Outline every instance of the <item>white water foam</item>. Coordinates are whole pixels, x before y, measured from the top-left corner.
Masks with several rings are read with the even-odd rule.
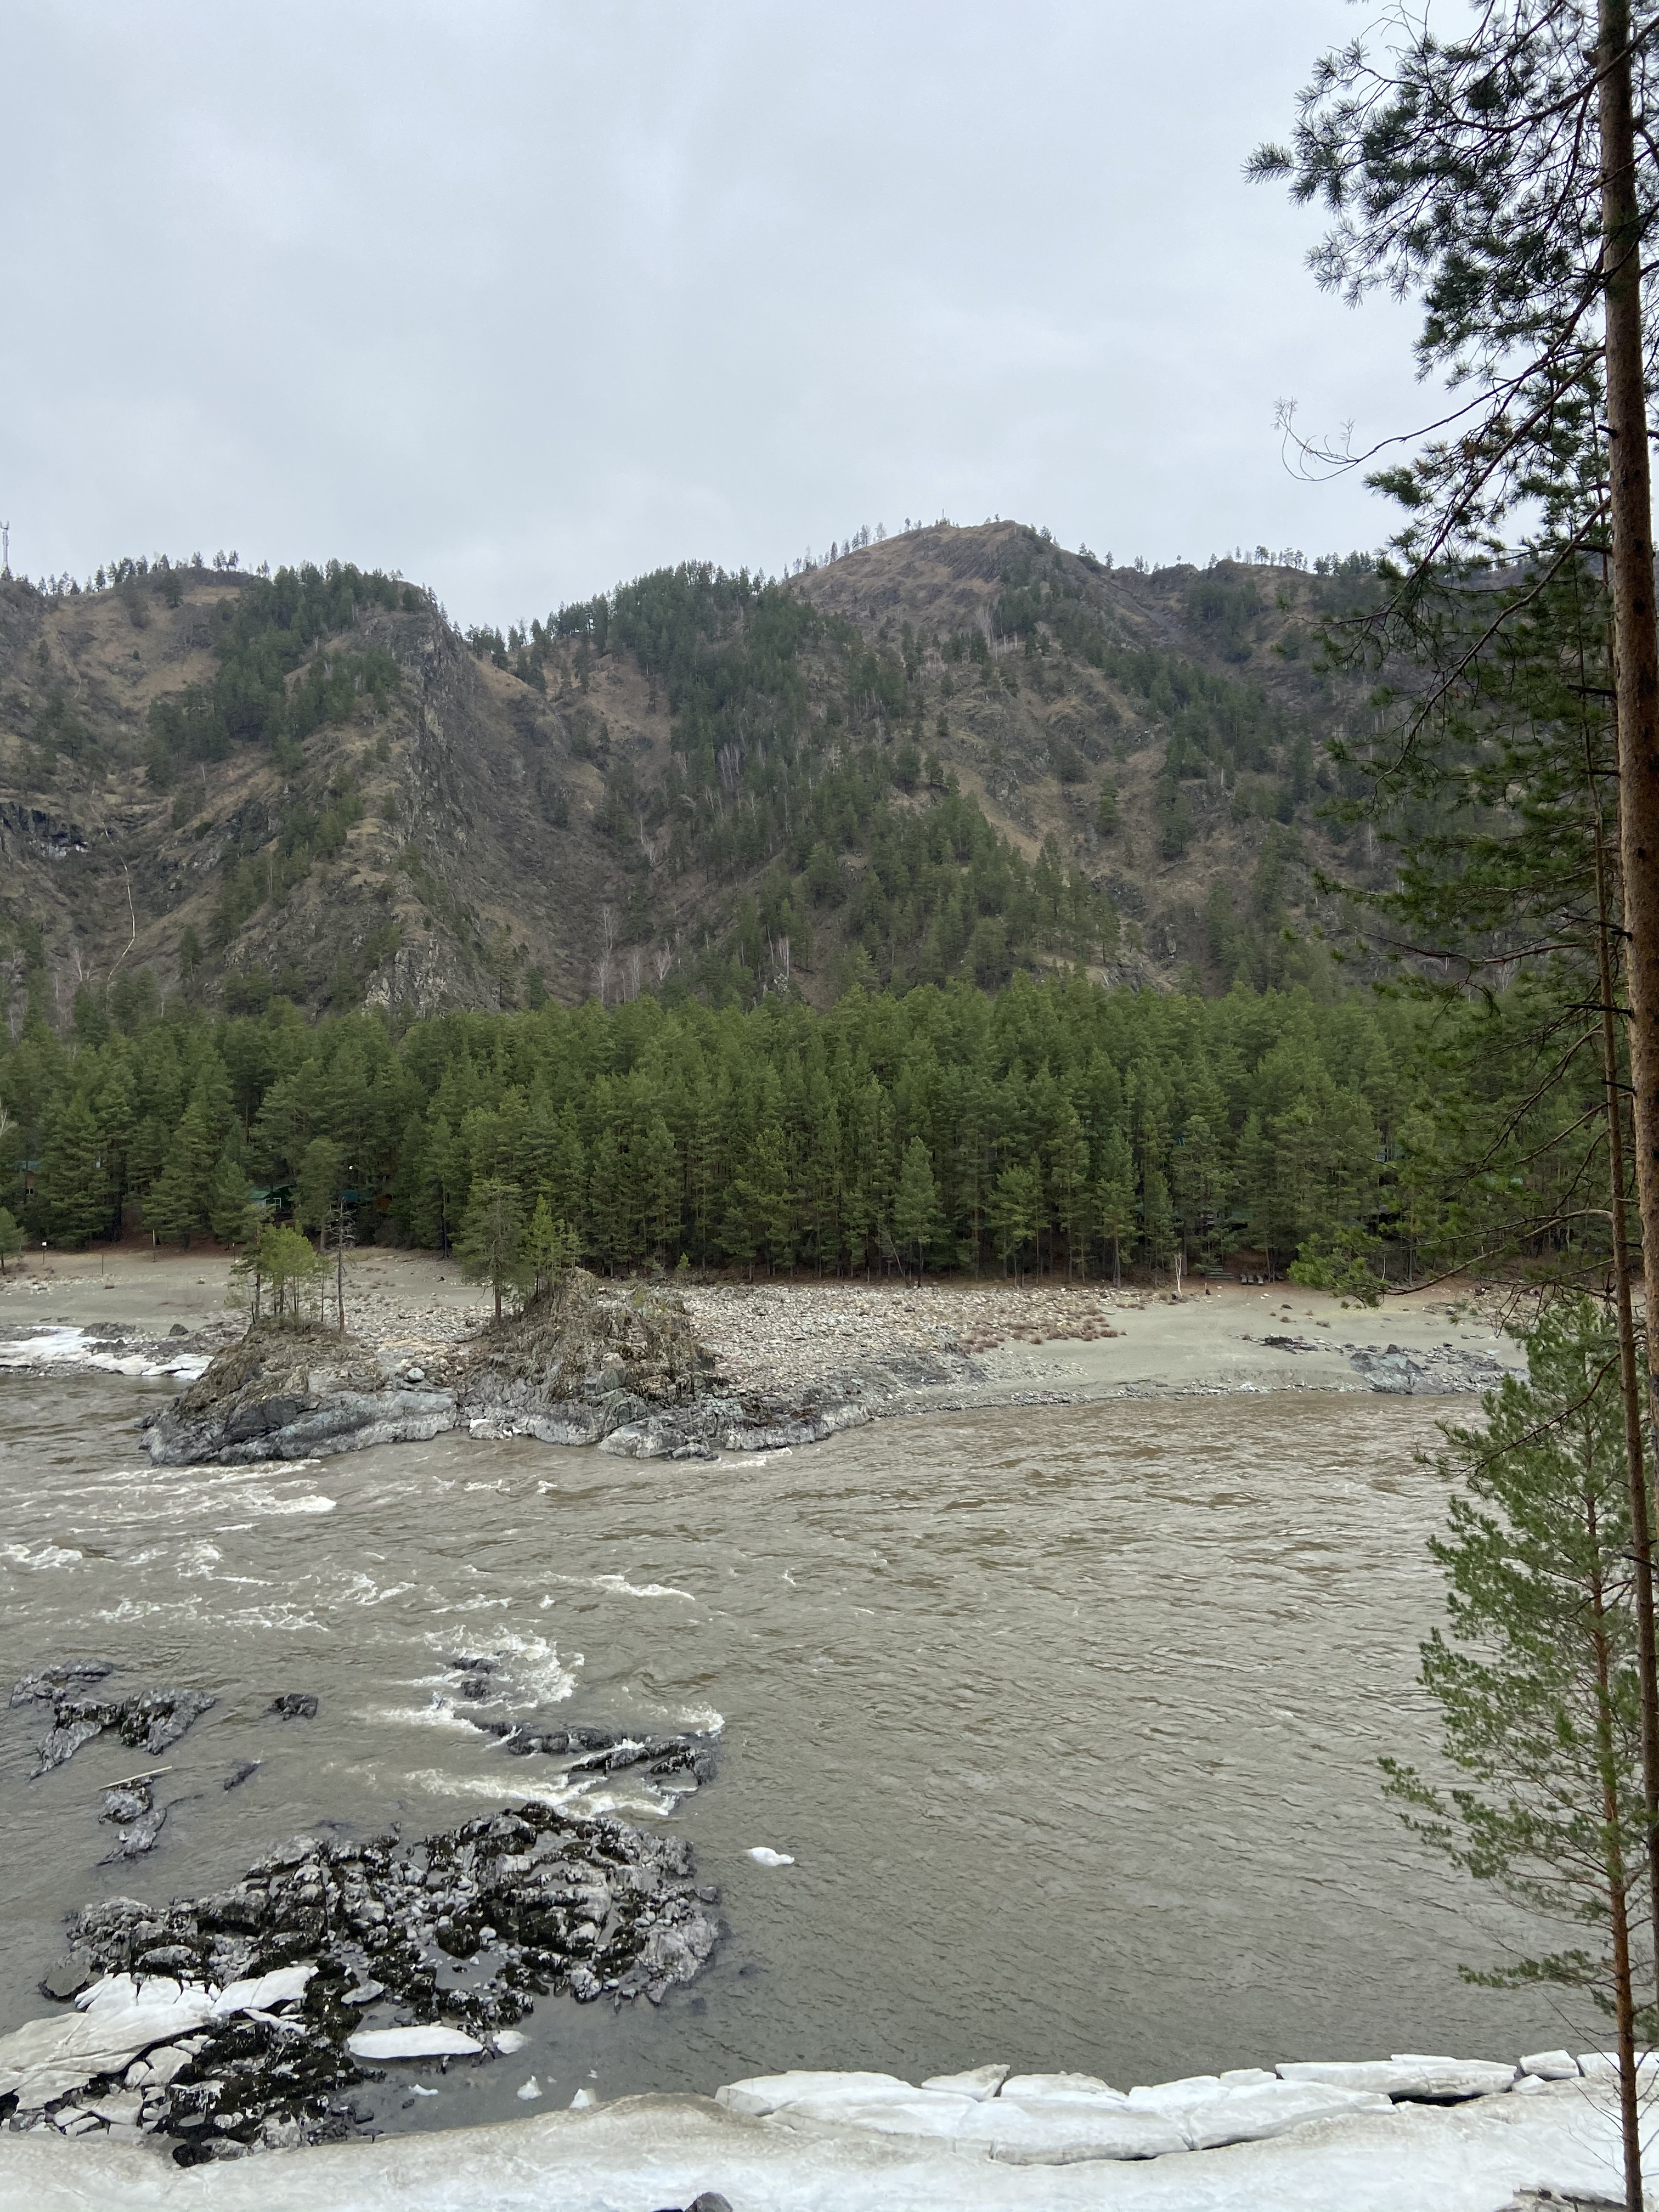
[[[35,1571],[68,1568],[82,1561],[83,1555],[79,1550],[58,1547],[47,1540],[33,1550],[25,1544],[9,1544],[0,1548],[0,1556],[16,1565]]]
[[[577,1672],[586,1664],[584,1656],[578,1652],[562,1661],[556,1644],[538,1636],[520,1637],[507,1630],[499,1638],[500,1649],[508,1660],[510,1684],[538,1704],[563,1702],[574,1692]]]
[[[480,1797],[499,1804],[506,1798],[515,1801],[531,1800],[557,1809],[577,1803],[584,1813],[644,1813],[659,1816],[663,1808],[611,1789],[596,1787],[592,1777],[573,1780],[544,1780],[533,1775],[520,1777],[517,1770],[529,1762],[517,1762],[511,1788],[507,1789],[500,1777],[462,1776],[435,1768],[410,1771],[403,1778],[406,1783],[442,1797]]]
[[[56,1325],[40,1328],[25,1339],[9,1340],[0,1347],[0,1370],[26,1370],[45,1365],[72,1365],[143,1378],[172,1376],[185,1380],[197,1379],[210,1364],[209,1355],[183,1353],[157,1361],[142,1354],[117,1355],[92,1351],[87,1332],[75,1326]]]
[[[595,1589],[608,1594],[644,1599],[673,1598],[693,1603],[697,1601],[694,1594],[674,1586],[667,1586],[653,1583],[636,1586],[620,1573],[607,1573],[588,1577],[555,1576],[551,1578],[555,1583],[570,1587]],[[544,1596],[542,1602],[544,1607],[556,1601]]]
[[[411,1726],[449,1729],[462,1731],[475,1740],[478,1733],[471,1721],[460,1714],[451,1702],[435,1693],[425,1706],[386,1707],[372,1710],[362,1717],[375,1726]]]
[[[248,1510],[265,1516],[324,1515],[336,1510],[337,1500],[325,1494],[310,1492],[291,1498],[279,1498],[256,1492],[246,1494],[244,1501]]]

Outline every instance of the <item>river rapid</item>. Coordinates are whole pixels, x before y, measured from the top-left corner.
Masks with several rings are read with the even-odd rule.
[[[1444,1512],[1440,1480],[1413,1455],[1472,1402],[1298,1394],[972,1412],[877,1424],[796,1454],[688,1465],[454,1437],[297,1466],[153,1470],[133,1429],[145,1390],[119,1377],[0,1380],[0,1666],[7,1680],[56,1659],[93,1655],[118,1662],[109,1693],[184,1684],[217,1702],[165,1759],[166,1826],[149,1857],[112,1866],[99,1790],[144,1762],[109,1735],[38,1780],[28,1779],[46,1708],[0,1715],[0,2031],[49,2009],[34,1985],[62,1950],[64,1916],[97,1896],[190,1896],[223,1887],[289,1834],[416,1836],[556,1785],[549,1761],[509,1758],[465,1718],[541,1713],[546,1722],[724,1729],[717,1778],[675,1805],[614,1778],[592,1802],[686,1833],[729,1929],[711,1966],[658,2008],[540,1998],[515,2060],[444,2077],[441,2094],[387,2106],[381,2122],[422,2128],[525,2113],[514,2091],[533,2072],[549,2098],[690,2088],[787,2067],[876,2068],[915,2078],[984,2062],[1097,2073],[1121,2087],[1235,2065],[1414,2050],[1504,2056],[1593,2033],[1544,1995],[1497,1995],[1460,1982],[1458,1961],[1492,1964],[1512,1934],[1488,1900],[1419,1849],[1379,1796],[1378,1753],[1431,1757],[1434,1720],[1415,1684],[1418,1642],[1440,1613],[1440,1581],[1423,1544]],[[495,1659],[492,1702],[462,1705],[452,1658]],[[315,1693],[314,1719],[271,1717],[274,1696]],[[793,1855],[791,1868],[755,1864],[754,1845]]]

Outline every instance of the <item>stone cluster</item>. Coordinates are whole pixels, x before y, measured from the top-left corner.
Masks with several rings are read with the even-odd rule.
[[[358,2120],[352,2091],[373,2079],[372,2055],[416,2040],[483,2064],[537,1996],[566,1990],[579,2001],[661,1997],[696,1974],[717,1943],[716,1893],[696,1888],[690,1844],[605,1817],[580,1820],[533,1802],[411,1843],[335,1844],[298,1837],[220,1894],[155,1906],[120,1896],[87,1907],[71,1928],[72,1972],[58,1971],[43,1988],[92,2005],[85,2021],[33,2022],[0,2041],[0,2109],[16,2127],[45,2118],[65,2133],[126,2124],[172,2139],[182,2164],[337,2137]],[[602,1760],[629,1741],[614,1738],[585,1753]],[[684,1745],[665,1747],[660,1758],[701,1756]]]
[[[50,1702],[54,1725],[38,1747],[36,1776],[67,1763],[83,1745],[112,1729],[125,1743],[155,1757],[178,1741],[216,1699],[198,1691],[165,1688],[143,1692],[120,1699],[106,1699],[82,1693],[114,1670],[111,1662],[96,1660],[67,1662],[24,1676],[14,1686],[9,1701],[12,1706]]]

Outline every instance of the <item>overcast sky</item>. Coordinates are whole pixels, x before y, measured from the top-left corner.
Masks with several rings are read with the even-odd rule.
[[[0,195],[0,501],[17,570],[85,574],[115,554],[237,548],[245,563],[337,555],[430,582],[459,619],[509,622],[686,556],[773,571],[864,524],[1017,516],[1121,560],[1201,559],[1240,544],[1339,550],[1382,542],[1390,513],[1355,481],[1314,487],[1286,473],[1273,426],[1275,402],[1295,397],[1306,426],[1373,439],[1431,412],[1412,373],[1410,313],[1381,302],[1353,313],[1318,292],[1304,264],[1318,220],[1241,174],[1252,145],[1285,131],[1313,56],[1360,27],[1342,0],[1119,0],[626,4],[624,0],[237,5],[230,0],[2,0],[4,195]]]

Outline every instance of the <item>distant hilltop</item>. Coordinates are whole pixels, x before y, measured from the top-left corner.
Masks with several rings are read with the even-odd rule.
[[[1317,810],[1340,776],[1327,751],[1355,695],[1318,662],[1316,625],[1376,590],[1366,560],[1123,569],[1013,522],[921,527],[851,547],[773,584],[687,562],[509,631],[457,631],[427,591],[342,563],[252,574],[236,562],[119,562],[86,590],[0,580],[0,942],[16,994],[32,975],[65,1015],[76,988],[124,970],[235,1012],[282,993],[306,1008],[374,1003],[411,1013],[669,991],[745,1003],[781,988],[824,1005],[852,982],[896,987],[1061,966],[1153,986],[1317,980],[1312,865],[1334,861],[1341,834]],[[1354,847],[1339,857],[1350,878],[1376,864]]]

